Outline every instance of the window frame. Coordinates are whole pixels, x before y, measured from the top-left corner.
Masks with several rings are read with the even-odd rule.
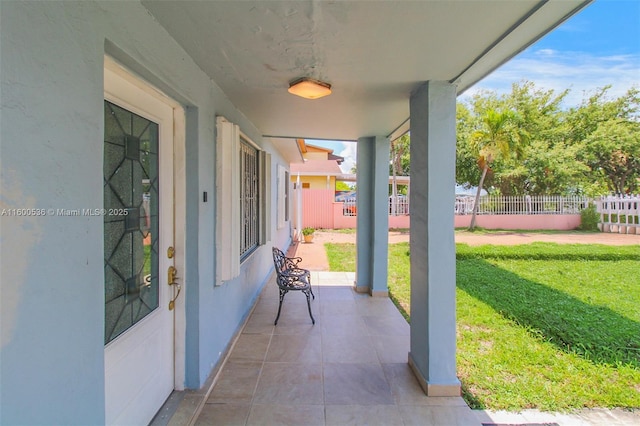
[[[216,116],[216,205],[214,218],[216,233],[216,245],[215,257],[216,273],[215,285],[219,286],[240,276],[241,268],[241,263],[247,260],[262,246],[266,245],[271,239],[272,224],[271,219],[271,189],[272,191],[271,155],[256,144],[246,135],[240,131],[239,126],[229,121],[224,116]],[[241,246],[241,207],[240,187],[241,183],[240,161],[241,157],[241,140],[256,150],[257,183],[254,187],[257,199],[255,201],[254,242],[250,250],[242,251]]]
[[[240,249],[239,254],[241,263],[245,260],[260,246],[261,240],[262,215],[260,191],[262,174],[260,168],[260,150],[241,133],[240,137],[238,155],[240,156],[239,163],[239,204],[240,202],[239,213]]]
[[[278,165],[277,186],[277,225],[278,229],[283,229],[290,220],[290,199],[291,193],[290,189],[291,185],[291,179],[289,170],[282,165]]]

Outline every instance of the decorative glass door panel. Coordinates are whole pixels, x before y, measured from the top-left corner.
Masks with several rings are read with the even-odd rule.
[[[158,245],[159,229],[158,140],[159,135],[158,124],[111,103],[105,100],[104,181],[104,213],[105,344],[109,343],[159,307],[159,249]]]

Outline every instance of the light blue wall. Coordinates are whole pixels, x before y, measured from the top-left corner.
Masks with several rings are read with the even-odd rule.
[[[2,217],[1,264],[0,270],[2,330],[0,380],[1,424],[98,424],[104,421],[103,313],[104,309],[102,238],[103,217],[64,217],[48,215],[28,218]],[[85,31],[73,28],[74,15],[60,4],[44,3],[3,2],[0,11],[1,46],[0,75],[2,86],[0,181],[2,208],[93,208],[102,206],[102,97],[102,43],[99,36],[92,34],[89,26],[78,23]],[[80,34],[87,40],[76,40]]]
[[[193,388],[201,386],[233,336],[272,269],[270,244],[259,249],[243,266],[239,279],[215,288],[215,116],[224,115],[265,150],[274,151],[271,145],[261,140],[260,133],[138,2],[3,2],[0,8],[2,108],[1,116],[0,195],[1,208],[94,208],[102,206],[103,130],[103,57],[106,52],[186,107],[186,267],[183,275],[187,307],[186,386]],[[47,217],[2,217],[0,295],[2,327],[0,361],[0,424],[100,424],[104,422],[104,351],[103,226],[102,217]],[[279,230],[272,228],[272,241],[288,242],[288,228]],[[209,203],[202,202],[202,191],[208,191]],[[274,152],[274,165],[283,160]]]

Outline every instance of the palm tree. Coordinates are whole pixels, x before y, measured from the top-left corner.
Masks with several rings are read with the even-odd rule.
[[[482,190],[487,173],[493,161],[499,158],[508,158],[513,155],[519,157],[526,142],[526,136],[523,130],[518,127],[519,119],[517,115],[511,110],[506,110],[502,111],[490,108],[486,110],[481,119],[481,128],[475,131],[471,136],[472,144],[479,157],[479,163],[483,170],[477,189],[469,230],[473,231],[475,228],[476,216],[479,204],[481,190]]]

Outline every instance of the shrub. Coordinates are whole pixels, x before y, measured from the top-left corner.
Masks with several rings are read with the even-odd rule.
[[[586,231],[597,231],[600,218],[599,214],[596,212],[596,208],[595,204],[591,204],[581,211],[581,223],[578,229]]]

